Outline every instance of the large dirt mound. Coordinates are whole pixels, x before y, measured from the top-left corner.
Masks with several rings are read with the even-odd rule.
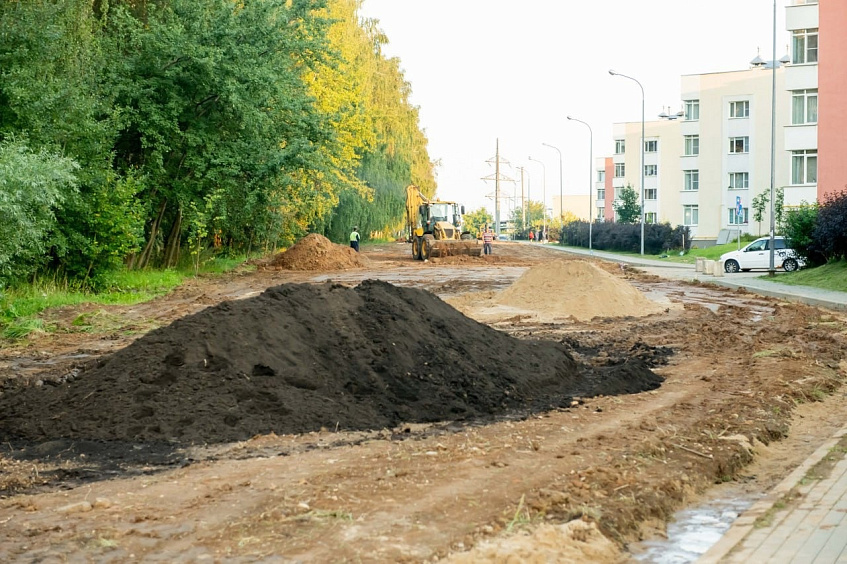
[[[364,267],[368,265],[368,259],[350,247],[336,244],[319,234],[309,234],[301,239],[288,250],[275,256],[267,265],[272,268],[303,271],[320,270],[343,270]]]
[[[498,294],[493,300],[500,305],[535,311],[540,311],[559,316],[569,316],[581,321],[587,321],[595,317],[639,317],[664,311],[665,306],[650,300],[627,282],[584,260],[557,260],[529,269],[510,286]]]
[[[106,358],[71,381],[56,385],[12,390],[0,397],[0,435],[6,439],[46,440],[54,438],[169,441],[200,443],[240,440],[262,433],[299,433],[325,428],[347,430],[377,429],[405,422],[429,422],[499,414],[511,408],[543,409],[562,404],[571,397],[632,392],[657,388],[662,379],[645,368],[612,374],[580,369],[564,344],[545,341],[522,341],[473,321],[425,290],[397,287],[379,281],[367,281],[353,289],[337,285],[288,284],[272,288],[255,298],[223,303],[160,328]]]

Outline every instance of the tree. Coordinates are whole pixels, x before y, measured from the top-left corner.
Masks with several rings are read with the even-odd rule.
[[[840,192],[828,194],[819,208],[817,220],[813,235],[815,249],[820,251],[828,261],[843,259],[847,258],[847,189]]]
[[[493,226],[493,218],[484,207],[469,213],[466,213],[463,217],[464,224],[463,229],[476,236],[482,232],[486,226]]]
[[[631,224],[640,223],[641,215],[641,208],[639,204],[639,197],[637,191],[629,184],[621,189],[619,198],[614,201],[613,205],[616,215],[616,221],[620,223]]]
[[[74,173],[79,167],[74,161],[45,151],[33,152],[21,141],[11,140],[0,143],[0,216],[3,220],[0,224],[0,287],[15,279],[24,278],[35,272],[45,259],[50,231],[56,230],[56,210],[77,182]]]
[[[544,210],[544,205],[540,202],[527,201],[526,210],[526,222],[524,222],[524,212],[522,207],[515,208],[512,213],[510,218],[514,226],[515,233],[523,237],[527,235],[529,229],[539,227],[543,224]]]
[[[769,196],[769,191],[764,191],[753,198],[751,202],[751,207],[754,209],[753,218],[759,225],[758,234],[761,235],[761,222],[763,221],[765,212],[770,199]]]

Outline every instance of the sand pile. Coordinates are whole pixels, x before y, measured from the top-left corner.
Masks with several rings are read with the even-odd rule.
[[[174,441],[181,444],[239,441],[261,433],[298,433],[325,429],[354,430],[379,429],[407,422],[429,422],[491,416],[515,409],[534,411],[569,403],[571,396],[613,395],[657,388],[662,380],[642,363],[628,363],[600,371],[578,366],[564,343],[519,340],[469,319],[427,291],[368,280],[354,289],[336,285],[288,284],[272,288],[255,298],[221,303],[152,332],[79,374],[74,380],[54,385],[9,390],[0,397],[0,437],[4,440],[98,439],[126,441]]]
[[[667,306],[650,300],[627,282],[597,267],[589,262],[580,260],[557,260],[529,269],[514,283],[503,291],[478,294],[468,294],[448,300],[453,306],[478,319],[491,321],[496,318],[501,318],[529,313],[544,321],[571,317],[580,321],[586,321],[596,317],[635,317],[649,315],[664,311]]]
[[[318,234],[309,234],[301,239],[288,250],[275,256],[266,266],[272,268],[303,271],[318,270],[341,270],[365,267],[369,260],[348,246],[335,244],[325,237]]]
[[[571,316],[580,321],[590,320],[595,317],[610,317],[643,316],[661,312],[665,309],[662,305],[650,300],[628,283],[586,261],[576,260],[559,260],[531,268],[512,285],[497,296],[495,301],[502,305],[536,311],[540,310],[561,316]]]

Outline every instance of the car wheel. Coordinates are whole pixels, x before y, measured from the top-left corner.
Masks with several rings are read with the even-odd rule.
[[[725,262],[725,272],[730,273],[735,273],[739,271],[739,265],[737,261],[730,259]]]
[[[783,269],[787,272],[792,272],[798,270],[798,264],[796,260],[791,258],[787,258],[783,263]]]

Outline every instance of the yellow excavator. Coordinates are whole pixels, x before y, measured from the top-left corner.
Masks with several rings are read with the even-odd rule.
[[[406,219],[408,240],[412,245],[413,258],[419,260],[427,260],[432,257],[438,257],[462,255],[478,257],[482,255],[483,247],[470,232],[463,231],[462,218],[465,208],[458,203],[427,199],[416,185],[409,185],[407,189],[406,208]]]

